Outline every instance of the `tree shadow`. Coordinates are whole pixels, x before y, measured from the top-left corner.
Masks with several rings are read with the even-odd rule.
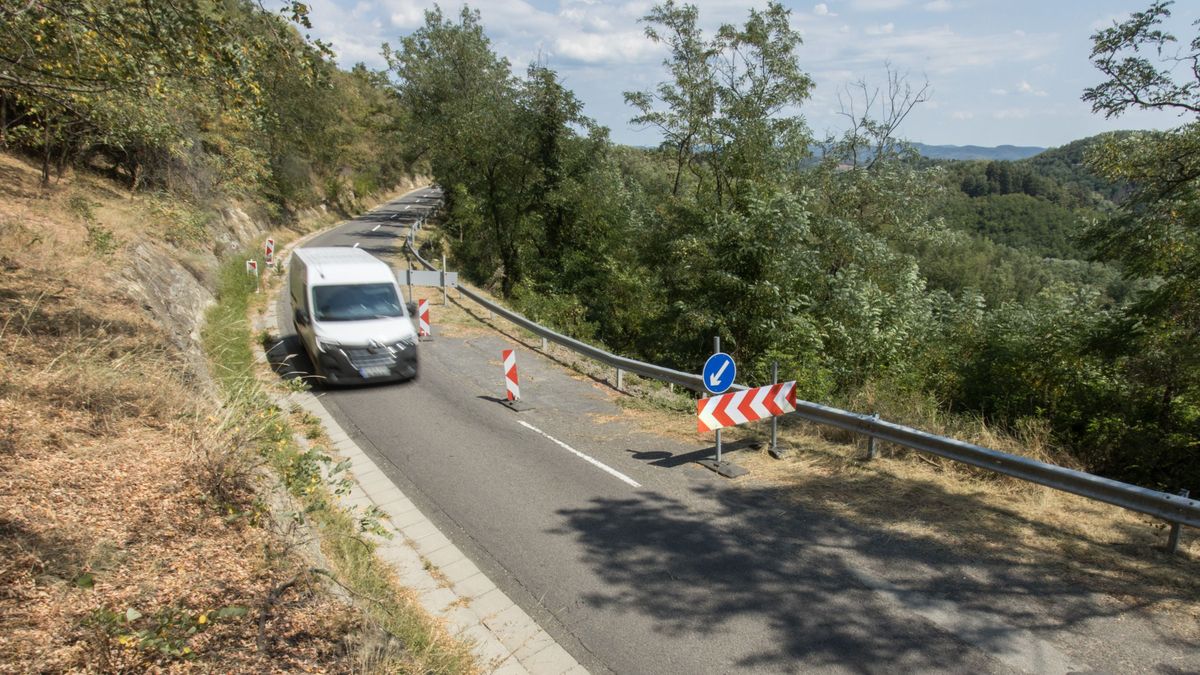
[[[1065,578],[1055,566],[1004,556],[981,556],[977,547],[951,547],[923,535],[909,535],[797,506],[788,489],[775,486],[703,486],[682,500],[649,492],[628,499],[594,498],[583,507],[558,511],[564,522],[554,533],[572,536],[583,550],[583,561],[605,581],[606,590],[583,598],[591,607],[650,616],[664,637],[717,634],[749,618],[769,627],[768,648],[738,660],[737,666],[782,670],[840,667],[862,672],[968,670],[987,663],[979,653],[964,649],[964,642],[993,654],[1010,652],[1029,637],[1086,629],[1085,623],[1097,618],[1122,616],[1131,606],[1097,605],[1092,588]],[[978,515],[994,538],[1020,542],[1020,529],[1039,526],[1006,513],[1003,518],[987,518],[990,509],[969,496],[938,492],[937,486],[924,486],[944,507]],[[1200,642],[1162,633],[1158,641],[1183,653],[1200,654]],[[1135,609],[1169,599],[1162,589],[1133,603]],[[948,611],[956,612],[949,631],[935,619]],[[693,498],[708,506],[696,509]]]

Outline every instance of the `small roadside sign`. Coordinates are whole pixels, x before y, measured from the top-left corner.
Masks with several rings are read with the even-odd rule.
[[[702,375],[706,389],[712,394],[721,394],[728,390],[732,385],[736,377],[736,366],[731,356],[722,352],[717,352],[708,358],[704,366]]]

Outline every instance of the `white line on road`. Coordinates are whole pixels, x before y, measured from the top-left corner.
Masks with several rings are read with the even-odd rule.
[[[378,223],[372,230],[373,232],[378,230],[380,227],[380,225]]]
[[[519,424],[541,435],[584,460],[619,479],[633,487],[638,488],[642,487],[639,483],[622,473],[595,459],[583,453],[578,451],[530,424],[522,420],[518,420]]]
[[[359,247],[359,243],[357,242],[355,242],[353,246],[354,248],[358,248]]]
[[[405,205],[404,208],[404,210],[408,210],[409,209],[411,205]]]

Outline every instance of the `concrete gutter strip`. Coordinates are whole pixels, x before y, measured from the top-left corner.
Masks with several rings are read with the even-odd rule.
[[[297,392],[286,395],[275,394],[276,402],[286,411],[295,403],[319,419],[331,440],[334,453],[350,461],[353,480],[349,491],[337,498],[343,508],[376,509],[386,515],[391,527],[385,526],[394,538],[376,538],[376,556],[394,569],[399,583],[415,592],[423,609],[444,622],[450,636],[472,643],[473,651],[484,671],[501,675],[585,675],[589,672],[502,591],[423,514],[345,432],[312,392]],[[255,330],[268,330],[280,336],[272,293],[265,312],[256,323]],[[279,255],[282,260],[295,247],[320,233],[315,233],[296,241]],[[260,345],[255,344],[255,357],[265,364],[268,358]],[[441,579],[434,576],[433,569],[439,570]]]

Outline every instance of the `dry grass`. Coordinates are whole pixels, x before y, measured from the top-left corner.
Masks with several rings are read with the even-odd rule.
[[[358,672],[380,666],[379,654],[396,651],[367,626],[362,612],[333,596],[289,535],[269,515],[262,496],[269,493],[247,431],[213,403],[163,329],[150,321],[142,309],[117,293],[111,278],[124,262],[125,247],[139,237],[155,237],[172,226],[153,198],[132,198],[93,176],[69,174],[45,193],[37,184],[37,172],[20,159],[0,154],[0,672],[128,672],[195,670],[229,672]]]
[[[125,627],[96,619],[104,609],[121,615],[132,607],[147,618],[174,609],[193,618],[227,606],[254,608],[301,563],[266,559],[264,552],[272,546],[268,532],[232,515],[230,503],[217,504],[196,466],[210,466],[206,451],[232,441],[211,430],[186,407],[196,396],[175,377],[168,348],[158,330],[124,305],[95,301],[88,289],[67,283],[49,269],[23,265],[0,276],[5,332],[0,348],[4,363],[4,385],[0,397],[0,418],[5,420],[0,485],[0,663],[14,672],[84,670],[131,671],[173,663],[235,671],[284,672],[299,668],[337,671],[344,636],[355,627],[355,615],[308,584],[292,588],[267,629],[286,648],[262,654],[255,649],[257,628],[249,618],[213,622],[185,644],[196,655],[188,661],[122,643],[125,635],[142,624]],[[226,494],[245,504],[244,488],[230,487]]]

